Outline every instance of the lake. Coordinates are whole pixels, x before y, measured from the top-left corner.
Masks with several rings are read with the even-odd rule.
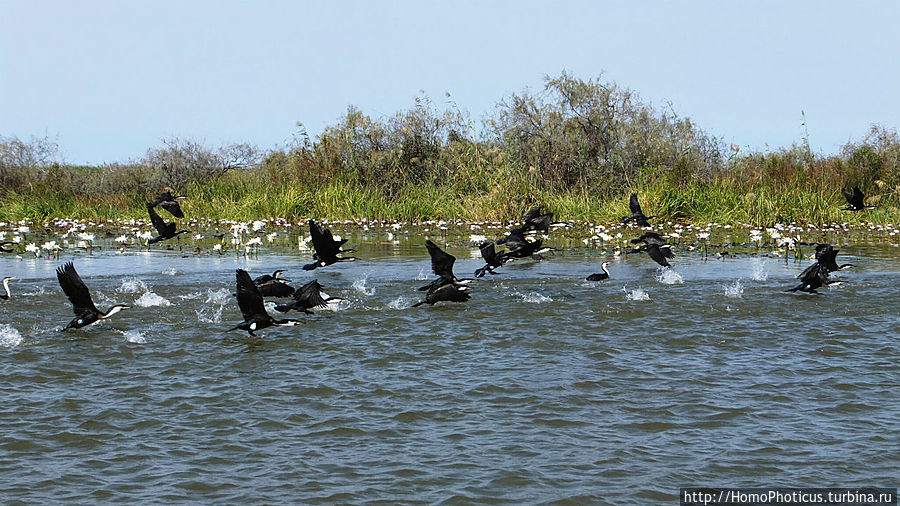
[[[455,273],[464,278],[483,265],[470,234],[499,238],[507,225],[420,224],[416,227],[337,225],[362,260],[304,272],[312,253],[298,250],[305,228],[272,223],[242,232],[240,242],[259,236],[262,244],[234,249],[227,226],[195,223],[191,234],[146,250],[134,239],[114,240],[145,225],[86,226],[95,237],[80,249],[75,233],[64,239],[58,223],[24,235],[22,243],[72,240],[56,257],[52,250],[0,255],[0,275],[11,275],[12,300],[0,301],[0,352],[2,356],[0,493],[7,503],[168,502],[286,503],[435,502],[652,504],[677,502],[680,486],[895,486],[900,458],[900,366],[898,362],[900,254],[897,236],[884,229],[796,231],[804,239],[833,241],[841,250],[837,260],[858,266],[832,275],[846,283],[809,295],[784,292],[811,260],[782,254],[774,245],[755,246],[744,231],[713,227],[710,247],[695,239],[696,229],[667,227],[683,237],[670,269],[661,269],[645,255],[613,255],[613,240],[587,240],[595,231],[584,225],[550,232],[549,244],[560,249],[537,260],[514,261],[473,284],[470,302],[410,308],[424,296],[415,289],[434,277],[423,241],[426,235],[457,257]],[[237,267],[256,276],[284,268],[295,286],[317,278],[328,294],[348,300],[310,316],[289,312],[305,325],[264,329],[255,340],[242,331],[225,332],[242,320],[233,295]],[[101,310],[120,301],[134,306],[97,325],[59,334],[74,315],[55,278],[55,268],[72,259]],[[609,281],[585,282],[603,260],[611,260]],[[627,239],[641,234],[636,229],[609,228]]]

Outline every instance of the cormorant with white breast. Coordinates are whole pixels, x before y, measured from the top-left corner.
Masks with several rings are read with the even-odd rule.
[[[304,322],[299,320],[289,319],[274,319],[266,311],[263,298],[259,290],[248,273],[242,269],[236,269],[237,301],[244,319],[244,321],[227,331],[231,331],[240,329],[248,331],[249,335],[255,336],[254,332],[272,326],[293,326]]]
[[[601,263],[602,273],[595,273],[590,275],[585,279],[588,281],[596,281],[607,280],[610,276],[607,267],[610,263],[609,261],[605,261]]]
[[[7,276],[2,279],[2,283],[5,293],[6,294],[0,294],[0,299],[5,300],[9,300],[11,297],[11,295],[8,284],[10,280],[15,280],[15,277]]]
[[[88,289],[76,271],[72,262],[68,262],[57,268],[57,278],[62,289],[72,304],[75,317],[62,331],[72,328],[80,328],[94,323],[99,320],[106,319],[123,309],[127,309],[132,306],[122,304],[118,304],[111,307],[105,312],[100,312],[95,305]]]

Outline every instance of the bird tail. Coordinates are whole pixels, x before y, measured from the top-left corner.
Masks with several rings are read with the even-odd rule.
[[[275,308],[277,311],[285,313],[291,310],[293,306],[287,305],[276,305]]]
[[[310,271],[315,269],[319,266],[318,265],[317,263],[311,263],[303,266],[303,270]]]
[[[489,266],[487,265],[483,267],[478,269],[474,272],[475,278],[479,278],[483,277],[489,268]]]

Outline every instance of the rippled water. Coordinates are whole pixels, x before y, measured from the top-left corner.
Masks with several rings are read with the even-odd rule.
[[[900,251],[892,246],[844,246],[839,259],[859,266],[838,276],[847,283],[814,296],[784,293],[807,263],[747,255],[725,260],[679,251],[672,272],[660,271],[646,256],[628,255],[612,259],[610,280],[590,284],[583,277],[599,270],[600,251],[580,248],[560,251],[542,260],[509,264],[474,286],[470,303],[408,308],[423,297],[415,288],[431,277],[426,249],[417,239],[399,244],[375,239],[357,242],[362,262],[336,265],[309,273],[300,270],[310,254],[271,250],[251,257],[155,251],[98,252],[73,258],[101,309],[119,301],[135,305],[106,322],[74,332],[57,333],[73,316],[53,271],[71,255],[58,259],[0,256],[1,273],[21,278],[12,282],[13,298],[0,304],[2,369],[0,493],[8,502],[152,502],[193,501],[294,503],[383,501],[660,503],[676,501],[679,486],[895,486],[900,455],[900,366],[898,362]],[[262,330],[260,341],[227,330],[242,319],[232,295],[235,267],[258,275],[284,267],[297,286],[315,276],[329,293],[349,300],[305,318],[306,325]],[[463,240],[450,245],[460,277],[482,265]]]

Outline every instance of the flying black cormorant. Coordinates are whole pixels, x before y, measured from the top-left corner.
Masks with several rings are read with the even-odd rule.
[[[118,304],[111,307],[105,312],[100,312],[95,305],[88,289],[76,271],[72,262],[68,262],[57,268],[57,278],[62,289],[72,304],[75,317],[62,331],[72,328],[80,328],[94,323],[100,320],[108,318],[123,309],[131,308],[130,305]]]
[[[244,321],[227,331],[231,331],[240,329],[248,331],[251,336],[255,336],[254,332],[271,326],[290,326],[297,325],[304,322],[293,319],[274,319],[267,312],[264,305],[263,297],[250,275],[244,269],[236,269],[237,301],[244,319]]]
[[[332,233],[329,229],[323,229],[323,227],[312,220],[309,220],[311,239],[315,252],[313,256],[314,262],[303,266],[303,270],[313,270],[319,267],[331,265],[337,262],[345,262],[359,260],[355,257],[338,257],[337,255],[343,253],[352,252],[352,249],[342,250],[341,247],[348,239],[343,239],[339,241],[334,240]]]

